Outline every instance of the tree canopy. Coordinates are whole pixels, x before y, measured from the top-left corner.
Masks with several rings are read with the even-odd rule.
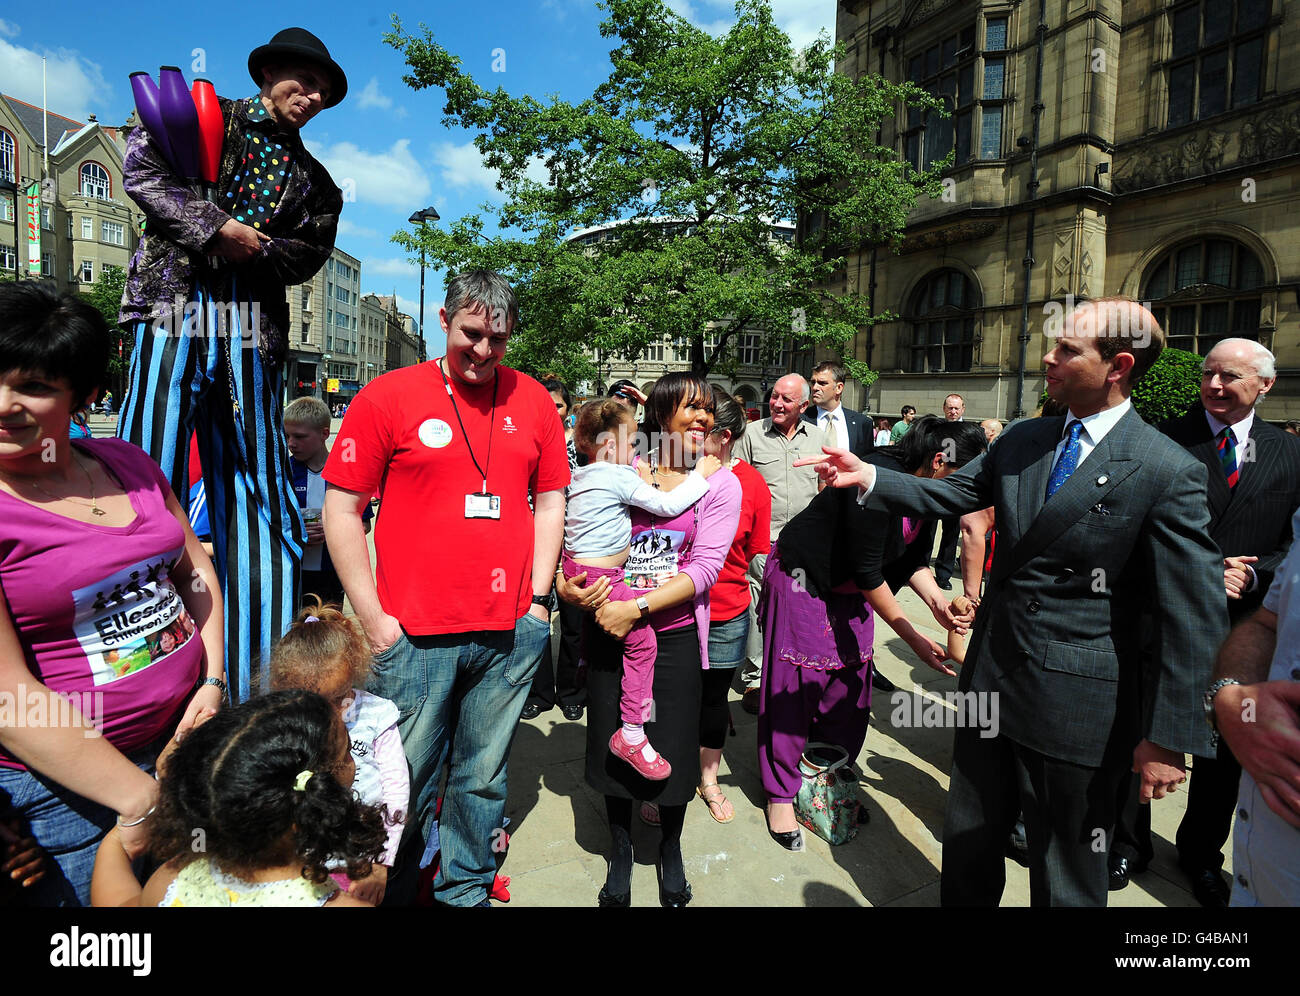
[[[667,342],[689,350],[693,370],[705,374],[732,370],[746,335],[757,334],[764,361],[775,361],[786,343],[797,349],[817,343],[839,350],[873,319],[864,298],[827,289],[851,249],[896,241],[918,194],[938,194],[937,170],[918,174],[877,141],[879,122],[905,105],[939,106],[918,88],[865,74],[856,80],[833,69],[845,50],[823,38],[799,52],[775,23],[767,0],[737,1],[735,26],[714,38],[669,10],[661,0],[605,0],[601,35],[612,40],[610,77],[579,103],[483,89],[424,26],[419,36],[407,34],[396,17],[385,41],[404,54],[409,71],[404,80],[416,91],[435,86],[446,92],[443,123],[472,130],[485,165],[499,172],[504,200],[449,224],[398,234],[393,240],[453,273],[480,266],[502,271],[517,287],[523,317],[507,358],[524,370],[559,370],[575,382],[594,373],[588,358],[595,353],[637,359],[652,343]],[[605,225],[613,237],[587,243],[573,234]],[[847,355],[846,366],[868,385],[876,375]],[[803,218],[799,239],[790,242],[788,222]],[[484,213],[496,217],[490,235]]]

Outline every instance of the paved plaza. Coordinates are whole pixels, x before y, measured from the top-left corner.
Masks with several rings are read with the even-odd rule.
[[[689,806],[681,843],[688,876],[698,906],[938,906],[943,811],[954,735],[951,728],[896,728],[889,724],[900,694],[908,698],[906,714],[915,715],[910,698],[916,694],[939,696],[956,689],[957,681],[923,667],[903,641],[884,626],[877,628],[876,664],[900,691],[874,694],[871,729],[858,762],[869,820],[853,841],[834,848],[805,830],[806,852],[788,853],[767,836],[764,818],[764,798],[757,768],[756,719],[742,710],[737,693],[730,696],[735,732],[725,747],[719,782],[736,809],[735,819],[728,825],[715,824],[698,798]],[[502,874],[510,876],[511,906],[593,906],[605,876],[608,837],[602,799],[584,781],[585,721],[568,722],[557,707],[519,726],[510,760],[509,827],[512,837]],[[1156,854],[1149,871],[1134,877],[1127,889],[1109,895],[1111,906],[1197,906],[1177,866],[1173,838],[1186,804],[1186,785],[1174,795],[1152,805]],[[632,905],[657,905],[655,861],[659,831],[634,820],[635,868],[632,887]],[[914,593],[905,588],[898,600],[917,628],[943,644],[946,636]],[[1029,905],[1028,871],[1008,859],[1004,906]],[[91,426],[97,436],[113,432],[109,420],[93,416]]]

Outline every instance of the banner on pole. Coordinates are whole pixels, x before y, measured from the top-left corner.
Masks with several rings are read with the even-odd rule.
[[[41,205],[41,191],[39,181],[33,180],[25,188],[27,220],[28,264],[29,274],[38,277],[42,275],[40,235]]]

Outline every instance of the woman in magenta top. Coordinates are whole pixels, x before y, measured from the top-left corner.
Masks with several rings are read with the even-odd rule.
[[[709,597],[736,532],[741,504],[741,486],[726,467],[709,477],[709,490],[691,509],[667,521],[633,508],[631,551],[624,569],[627,585],[645,592],[637,601],[604,601],[605,579],[587,588],[560,584],[562,598],[598,612],[585,633],[588,670],[587,782],[605,796],[613,847],[607,879],[597,900],[600,906],[629,905],[633,856],[630,833],[634,799],[658,802],[662,834],[659,854],[660,900],[666,906],[684,906],[691,898],[680,850],[680,836],[686,808],[697,787],[702,675],[708,665]],[[655,384],[646,403],[651,456],[643,470],[646,480],[669,492],[685,480],[693,463],[704,454],[704,441],[712,428],[713,394],[707,382],[692,373],[667,374]],[[646,704],[646,735],[672,767],[672,774],[664,781],[648,781],[609,752],[607,743],[620,721],[621,640],[641,614],[648,615],[659,639],[651,701]]]
[[[52,859],[25,898],[34,904],[86,904],[96,844],[116,819],[131,852],[141,848],[157,785],[146,771],[172,733],[190,728],[200,711],[220,706],[223,672],[221,599],[214,572],[158,467],[139,448],[115,439],[69,441],[71,415],[89,406],[107,371],[109,335],[100,313],[71,294],[63,298],[27,283],[0,287],[0,712],[9,706],[13,721],[0,720],[0,789],[29,833]]]

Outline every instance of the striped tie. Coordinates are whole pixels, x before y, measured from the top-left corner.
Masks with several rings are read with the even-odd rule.
[[[1083,429],[1082,422],[1077,420],[1070,424],[1068,432],[1068,440],[1049,478],[1046,497],[1050,499],[1054,494],[1067,480],[1077,467],[1081,450],[1079,438]]]
[[[1226,426],[1218,436],[1218,451],[1220,460],[1230,489],[1234,488],[1239,478],[1236,452],[1235,439],[1231,426]]]

